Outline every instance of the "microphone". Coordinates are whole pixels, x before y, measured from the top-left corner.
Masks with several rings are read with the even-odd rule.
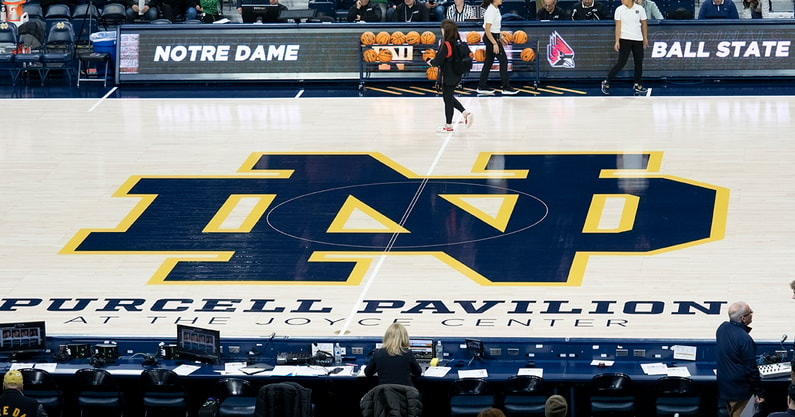
[[[780,340],[780,345],[782,350],[786,351],[787,350],[784,346],[784,342],[788,339],[788,335],[787,334],[783,334]]]

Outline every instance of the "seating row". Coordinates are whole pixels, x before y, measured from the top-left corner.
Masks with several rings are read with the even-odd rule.
[[[20,75],[24,71],[32,71],[37,72],[43,85],[50,72],[56,70],[62,70],[66,72],[68,79],[72,79],[73,75],[75,58],[75,37],[72,25],[68,22],[59,22],[51,26],[48,31],[41,50],[28,52],[16,53],[20,42],[17,25],[4,22],[0,24],[0,45],[7,45],[0,53],[0,69],[8,70],[11,76],[12,84],[15,84]]]
[[[554,387],[539,376],[524,375],[511,377],[503,384],[498,385],[483,379],[472,378],[455,380],[450,387],[448,398],[450,417],[473,417],[485,409],[494,407],[502,409],[508,417],[544,417],[546,398],[555,393]],[[77,413],[98,413],[103,416],[122,415],[129,408],[126,402],[133,400],[120,389],[110,371],[98,368],[77,369],[71,388],[76,396],[67,402],[61,389],[47,371],[36,368],[20,369],[23,375],[25,395],[38,399],[51,416],[64,416],[64,410],[74,406]],[[214,382],[210,397],[201,400],[199,408],[215,408],[219,417],[266,415],[270,414],[255,414],[258,410],[271,408],[270,400],[287,398],[295,413],[286,415],[310,416],[314,414],[311,390],[293,382],[267,383],[257,390],[251,382],[241,378],[222,377]],[[141,394],[140,402],[145,416],[158,413],[170,416],[193,415],[199,410],[191,407],[190,395],[181,378],[174,371],[163,368],[150,368],[142,371],[139,379]],[[590,416],[637,416],[632,379],[627,375],[618,372],[595,375],[589,385]],[[654,391],[654,415],[658,417],[687,416],[699,416],[702,410],[700,393],[690,378],[669,376],[658,379]],[[276,394],[274,390],[288,390],[290,395]],[[439,401],[426,395],[425,401]]]

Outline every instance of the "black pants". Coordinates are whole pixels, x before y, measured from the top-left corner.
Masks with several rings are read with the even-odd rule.
[[[606,81],[611,82],[619,71],[624,67],[627,62],[630,52],[632,52],[634,64],[634,82],[638,84],[640,83],[642,78],[643,50],[643,41],[619,39],[619,55],[618,60],[609,73]]]
[[[478,88],[483,89],[487,88],[489,74],[496,55],[493,53],[493,45],[487,35],[483,35],[483,41],[485,45],[485,58],[479,79]],[[499,52],[496,56],[499,62],[499,69],[501,84],[502,88],[510,87],[507,65],[507,55],[500,41],[500,33],[493,33],[492,36],[496,39],[499,46]]]
[[[442,95],[444,103],[445,111],[446,123],[451,124],[453,119],[454,109],[456,109],[463,113],[465,109],[461,103],[454,97],[454,91],[457,85],[449,85],[443,84]]]

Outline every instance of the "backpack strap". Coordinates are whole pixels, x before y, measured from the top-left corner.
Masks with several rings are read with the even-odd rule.
[[[452,56],[453,50],[452,52],[452,47],[449,41],[445,41],[446,51],[446,57],[449,58]]]

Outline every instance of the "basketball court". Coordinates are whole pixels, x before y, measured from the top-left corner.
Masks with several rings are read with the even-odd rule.
[[[230,337],[301,336],[380,337],[390,322],[400,320],[414,336],[433,336],[712,339],[729,303],[745,299],[755,311],[754,338],[774,342],[790,330],[791,292],[795,196],[792,131],[795,102],[791,96],[653,97],[604,97],[570,94],[506,97],[461,97],[476,119],[471,129],[458,122],[454,134],[434,133],[443,121],[442,98],[407,94],[376,97],[314,97],[295,94],[281,98],[109,98],[13,100],[3,107],[5,126],[0,148],[0,231],[0,321],[46,320],[48,335],[173,337],[175,323],[213,327]]]

